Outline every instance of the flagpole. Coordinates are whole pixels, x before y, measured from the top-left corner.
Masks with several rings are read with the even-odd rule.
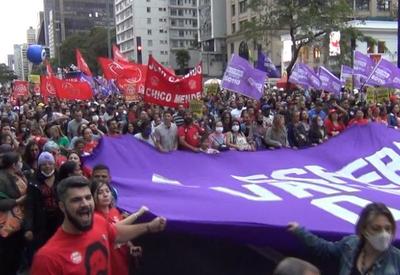
[[[373,75],[380,64],[382,60],[382,58],[381,58],[374,68],[369,76],[366,80],[362,85],[360,89],[360,93],[361,92],[366,83],[371,79],[372,75]]]

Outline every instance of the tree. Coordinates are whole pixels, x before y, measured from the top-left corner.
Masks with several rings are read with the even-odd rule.
[[[292,58],[286,69],[288,79],[297,60],[300,51],[303,47],[321,39],[327,34],[334,30],[343,30],[348,28],[345,23],[350,18],[351,10],[347,0],[251,0],[250,6],[253,11],[259,15],[246,24],[245,32],[247,33],[248,38],[256,38],[264,35],[268,31],[289,33],[292,43]]]
[[[65,39],[60,48],[60,66],[68,66],[76,63],[75,49],[79,48],[81,52],[90,69],[96,74],[99,72],[99,66],[97,60],[98,57],[104,57],[108,55],[107,36],[107,28],[96,27],[91,30],[89,34],[85,33],[79,33],[69,37],[70,38]],[[115,41],[115,31],[111,33],[111,42],[114,43]]]
[[[9,69],[9,68],[6,64],[2,63],[1,65],[0,63],[0,84],[3,86],[7,83],[12,81],[16,79],[17,79],[17,77],[14,72],[14,71]]]
[[[188,63],[190,59],[190,55],[188,51],[184,49],[180,49],[182,50],[179,50],[175,53],[176,61],[180,69],[182,75],[183,73],[184,75],[185,69],[188,65]]]

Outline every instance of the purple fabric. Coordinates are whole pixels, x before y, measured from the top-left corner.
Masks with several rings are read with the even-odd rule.
[[[325,67],[321,66],[319,69],[319,75],[318,75],[321,82],[321,89],[333,93],[337,95],[340,95],[341,89],[342,84],[340,80],[327,69]]]
[[[305,88],[309,88],[320,89],[321,87],[321,82],[319,78],[315,72],[305,64],[301,63],[297,63],[294,67],[291,75],[289,79],[289,82],[303,86]]]
[[[256,99],[260,99],[263,94],[265,81],[267,76],[265,72],[255,69],[249,64],[247,60],[233,54],[231,58],[230,62],[224,74],[222,81],[222,88],[233,91],[246,96]]]
[[[267,76],[270,78],[279,78],[281,77],[279,72],[268,55],[261,50],[258,50],[258,57],[256,65],[256,69],[260,70],[267,73]]]
[[[334,239],[354,232],[358,214],[367,203],[374,201],[381,201],[391,208],[396,220],[400,221],[400,132],[379,124],[351,127],[340,135],[319,146],[301,150],[282,149],[273,151],[243,152],[229,151],[214,155],[181,151],[164,154],[128,135],[115,138],[106,137],[102,139],[94,154],[84,161],[90,167],[102,163],[110,167],[113,183],[119,192],[118,206],[129,211],[134,211],[143,205],[147,205],[153,214],[165,216],[169,221],[168,230],[224,237],[228,236],[240,241],[256,243],[267,243],[282,247],[293,245],[287,240],[277,238],[288,238],[285,228],[288,222],[295,221],[322,236]]]
[[[377,85],[377,83],[373,81],[368,79],[372,72],[375,66],[375,64],[370,58],[370,57],[358,51],[354,51],[354,60],[353,71],[354,75],[356,75],[360,77],[360,82],[365,85],[365,84],[375,86],[373,85]]]
[[[400,88],[400,71],[398,67],[389,61],[382,58],[376,66],[370,76],[370,78],[373,82],[378,84],[378,85],[383,87]]]
[[[353,69],[351,67],[344,65],[342,65],[341,68],[341,74],[340,79],[342,83],[345,83],[347,79],[352,78],[353,74]]]

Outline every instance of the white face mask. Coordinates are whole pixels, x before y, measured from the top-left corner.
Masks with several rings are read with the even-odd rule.
[[[54,169],[49,173],[48,174],[42,171],[41,170],[42,175],[46,177],[47,178],[51,177],[54,173],[56,171]]]
[[[17,165],[19,171],[22,171],[23,165],[23,164],[20,160]]]
[[[366,238],[371,245],[378,251],[382,252],[388,249],[392,241],[392,235],[388,232],[384,230],[384,231],[381,232],[373,235],[366,234]]]
[[[232,128],[233,133],[234,132],[238,132],[240,128],[239,125],[233,125]]]
[[[321,120],[318,121],[318,126],[321,127],[324,125],[324,122]]]
[[[223,132],[223,127],[216,127],[216,133],[220,133],[219,134]]]

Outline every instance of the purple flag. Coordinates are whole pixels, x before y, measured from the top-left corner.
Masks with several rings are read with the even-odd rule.
[[[363,85],[367,85],[371,86],[378,85],[377,83],[373,81],[368,79],[372,72],[375,66],[375,64],[370,58],[370,57],[358,51],[354,51],[354,57],[353,74],[359,76],[359,80],[362,84]]]
[[[256,69],[266,72],[268,77],[271,78],[280,78],[280,74],[278,70],[276,68],[269,56],[260,49],[258,51],[258,57],[256,65]]]
[[[345,83],[348,78],[352,79],[353,75],[353,69],[351,67],[344,65],[342,65],[341,68],[341,74],[340,79],[342,83]]]
[[[308,80],[306,70],[305,72],[298,62],[294,67],[291,73],[289,80],[289,82],[294,84],[299,85],[306,89],[309,87],[309,82]]]
[[[376,201],[384,202],[392,211],[399,227],[400,225],[400,132],[380,124],[351,127],[343,133],[319,146],[301,150],[282,149],[273,151],[261,151],[245,153],[234,151],[223,152],[217,155],[197,154],[184,151],[178,151],[167,154],[161,154],[148,145],[137,140],[128,135],[115,138],[104,137],[93,155],[84,160],[89,167],[102,163],[109,166],[114,184],[118,191],[118,206],[129,211],[134,211],[143,205],[147,205],[153,214],[165,216],[170,221],[166,230],[234,238],[239,241],[274,245],[280,247],[293,245],[286,232],[286,225],[291,221],[296,221],[307,228],[325,237],[335,238],[354,233],[354,226],[361,210],[366,204]],[[400,236],[400,231],[397,231],[397,240]]]
[[[310,68],[305,64],[301,63],[297,63],[293,69],[292,73],[289,79],[289,82],[303,86],[304,88],[308,88],[310,87],[316,89],[320,89],[321,87],[321,82],[319,78],[311,68]]]
[[[234,54],[233,54],[230,62],[225,72],[223,77],[221,86],[225,89],[230,90],[249,97],[256,99],[260,99],[263,94],[266,77],[266,73],[259,70],[253,68],[248,62],[248,61]]]
[[[369,78],[372,82],[377,83],[378,87],[379,86],[385,87],[400,88],[400,71],[398,67],[389,61],[382,58],[373,70]]]
[[[319,75],[318,75],[321,82],[321,89],[335,94],[338,95],[340,94],[342,84],[340,80],[327,69],[325,67],[321,66],[320,68],[319,66]]]

